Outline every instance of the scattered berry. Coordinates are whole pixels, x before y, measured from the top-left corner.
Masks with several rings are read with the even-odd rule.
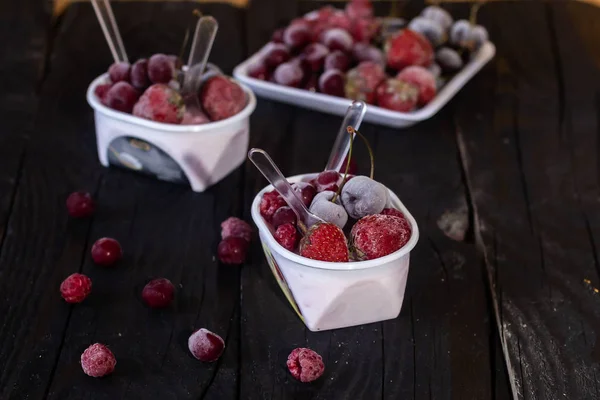
[[[340,50],[344,52],[350,52],[354,43],[352,36],[346,30],[339,28],[332,28],[322,33],[321,42],[331,50]]]
[[[323,191],[316,195],[310,207],[310,211],[325,221],[336,225],[342,230],[348,221],[348,214],[342,205],[339,204],[339,198],[336,204],[331,201],[335,195],[335,192],[331,191]]]
[[[302,382],[311,382],[319,378],[323,374],[325,367],[321,356],[312,350],[307,348],[296,348],[289,354],[287,361],[287,366],[293,377]]]
[[[267,222],[271,222],[273,216],[276,211],[280,208],[287,205],[284,199],[280,195],[277,191],[273,190],[274,191],[264,193],[259,206],[260,209],[260,213]]]
[[[354,100],[360,100],[370,104],[374,104],[376,99],[376,91],[377,87],[385,78],[385,73],[381,65],[371,61],[365,61],[360,63],[357,67],[349,71],[346,76],[345,94],[347,98]]]
[[[177,91],[164,84],[154,84],[145,91],[133,108],[133,115],[143,118],[158,122],[179,124],[183,119],[185,108],[183,99]]]
[[[79,303],[83,301],[90,293],[92,288],[92,281],[85,275],[78,273],[74,273],[66,278],[60,285],[60,290],[62,298],[68,303]]]
[[[386,62],[384,53],[378,48],[374,46],[370,45],[366,43],[356,43],[354,46],[352,51],[354,58],[360,62],[367,61],[371,61],[385,67]]]
[[[144,59],[138,59],[133,65],[131,69],[131,84],[137,89],[142,91],[146,89],[150,85],[150,81],[148,75],[148,60]]]
[[[148,76],[151,82],[155,84],[163,83],[165,84],[172,80],[175,76],[175,63],[172,57],[163,54],[156,54],[151,56],[148,62],[147,68]]]
[[[107,106],[115,110],[128,113],[131,113],[139,97],[139,92],[135,88],[125,81],[120,81],[113,85],[107,92],[104,99]]]
[[[436,81],[435,77],[428,69],[418,66],[411,66],[402,70],[395,78],[414,85],[419,88],[418,105],[423,106],[429,103],[436,96]]]
[[[245,261],[249,244],[250,243],[243,238],[239,237],[229,237],[224,239],[219,243],[217,251],[219,260],[225,264],[241,264]]]
[[[209,79],[202,87],[200,99],[203,109],[213,121],[219,121],[230,117],[241,111],[246,106],[246,96],[242,88],[236,83],[230,79],[222,75],[218,75]]]
[[[294,251],[298,241],[298,233],[295,226],[290,223],[286,223],[282,225],[279,225],[276,229],[274,236],[276,240],[281,246],[290,251]]]
[[[346,73],[350,65],[351,60],[346,54],[339,50],[335,50],[327,55],[324,62],[324,66],[325,70],[336,69]]]
[[[331,223],[319,223],[312,226],[307,233],[301,240],[300,245],[300,255],[312,259],[331,262],[348,262],[349,258],[348,246],[343,231],[337,226]]]
[[[377,89],[377,103],[380,107],[401,112],[408,112],[414,110],[419,97],[419,90],[416,86],[398,79],[390,78],[381,83]]]
[[[339,97],[344,97],[345,91],[345,77],[343,72],[339,70],[335,69],[329,69],[322,74],[319,79],[318,84],[319,91],[326,94]]]
[[[172,302],[174,298],[174,293],[175,289],[171,281],[165,278],[159,278],[150,281],[142,290],[142,298],[147,305],[152,308],[163,308],[169,306]]]
[[[316,191],[321,192],[327,190],[337,192],[338,188],[338,184],[339,184],[341,180],[341,174],[337,171],[332,170],[328,170],[322,172],[318,174],[315,180]]]
[[[229,237],[239,237],[249,242],[251,241],[253,230],[251,226],[246,222],[239,218],[235,217],[230,217],[221,223],[221,238],[225,239]]]
[[[309,68],[311,72],[316,72],[320,71],[323,67],[325,60],[325,58],[329,55],[329,51],[327,47],[320,43],[312,43],[305,48],[304,53],[304,59]]]
[[[292,24],[286,28],[283,34],[283,42],[290,48],[295,49],[299,49],[303,47],[310,42],[311,35],[309,29],[306,25],[298,24]]]
[[[290,53],[288,49],[284,44],[280,43],[275,43],[271,42],[265,47],[264,54],[264,60],[265,64],[269,67],[274,68],[290,59]]]
[[[269,76],[270,76],[269,71],[265,64],[262,60],[257,60],[249,65],[247,72],[250,77],[257,79],[264,80],[268,80]]]
[[[444,30],[448,30],[452,25],[453,19],[449,12],[445,10],[438,6],[428,6],[421,13],[422,17],[432,20],[438,23]]]
[[[89,192],[74,192],[69,195],[66,201],[66,204],[68,212],[71,217],[78,218],[89,217],[94,213],[95,209],[95,203]]]
[[[410,238],[411,234],[411,230],[406,220],[390,215],[385,215],[377,214],[364,217],[357,222],[352,228],[351,232],[352,244],[356,252],[359,259],[375,259],[392,253],[398,250],[406,244]]]
[[[94,91],[95,94],[102,104],[106,105],[106,95],[112,86],[112,83],[107,83],[103,84],[97,85]]]
[[[423,17],[416,17],[409,23],[408,28],[413,31],[419,33],[428,39],[433,46],[436,47],[442,45],[447,39],[446,30],[439,23],[434,20]]]
[[[422,35],[409,29],[404,29],[387,39],[385,46],[385,51],[387,59],[387,65],[391,68],[399,70],[412,65],[418,65],[428,67],[433,60],[433,48],[427,39]]]
[[[102,377],[111,373],[114,371],[116,364],[116,360],[114,355],[106,345],[99,343],[95,343],[87,348],[82,354],[80,360],[82,368],[85,374],[92,377]]]
[[[285,206],[278,209],[274,214],[272,220],[271,224],[276,230],[280,226],[286,224],[291,224],[295,226],[297,221],[296,222],[297,217],[293,210],[289,206]]]
[[[378,182],[365,176],[356,176],[345,184],[341,192],[341,200],[345,209],[350,216],[355,219],[359,219],[368,215],[380,213],[384,208],[388,199],[388,192],[385,186]]]
[[[118,241],[114,239],[110,238],[101,238],[94,243],[91,250],[92,259],[96,264],[104,266],[110,266],[114,264],[121,259],[122,255],[122,249]]]
[[[307,182],[299,182],[292,184],[293,190],[300,196],[306,207],[309,207],[313,199],[317,192],[315,187],[311,184]]]
[[[302,69],[299,65],[299,63],[293,62],[288,62],[280,64],[274,71],[273,77],[276,83],[287,86],[294,87],[299,87],[301,83],[304,76]]]
[[[122,62],[118,62],[114,63],[109,67],[108,71],[110,80],[114,83],[116,83],[121,81],[130,82],[130,73],[131,67],[129,63],[124,61]]]
[[[203,362],[213,362],[219,359],[223,352],[225,347],[225,344],[222,338],[216,334],[206,329],[202,328],[193,333],[188,340],[188,347],[193,356],[197,359]]]

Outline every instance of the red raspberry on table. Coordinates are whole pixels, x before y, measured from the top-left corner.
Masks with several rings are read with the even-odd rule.
[[[259,206],[260,213],[267,222],[271,222],[273,216],[278,209],[287,205],[287,204],[277,191],[273,190],[274,191],[264,193]]]
[[[351,70],[346,75],[345,93],[347,98],[354,100],[360,100],[370,104],[374,104],[376,100],[376,92],[377,86],[386,78],[385,73],[381,65],[371,61],[363,61],[358,66]]]
[[[104,104],[110,108],[119,111],[127,113],[131,113],[139,97],[139,92],[132,86],[128,82],[120,81],[111,86],[111,87],[106,93],[104,100]]]
[[[411,66],[402,70],[395,78],[414,85],[419,88],[418,105],[423,106],[429,103],[436,96],[436,80],[433,74],[428,69],[418,66]]]
[[[311,382],[319,378],[323,374],[325,367],[321,356],[314,351],[307,348],[296,348],[289,354],[287,361],[287,366],[293,377],[302,382]]]
[[[381,107],[392,110],[402,112],[406,112],[413,111],[418,101],[419,91],[417,87],[411,84],[398,79],[390,78],[380,84],[377,89],[377,104]]]
[[[343,232],[339,227],[331,223],[317,223],[311,227],[307,233],[302,239],[300,243],[300,255],[309,258],[317,260],[333,262],[347,262],[349,259],[349,254],[347,242]]]
[[[237,264],[241,264],[245,261],[249,244],[250,243],[243,238],[239,237],[229,237],[222,240],[221,241],[218,246],[217,253],[219,259],[222,263],[227,264],[233,265]]]
[[[78,218],[89,217],[94,213],[95,209],[95,203],[90,193],[86,192],[78,191],[80,192],[74,192],[69,195],[66,201],[66,204],[68,212],[71,217]]]
[[[92,377],[102,377],[111,373],[114,371],[116,364],[116,360],[114,355],[106,345],[99,343],[95,343],[87,348],[82,354],[80,360],[82,368],[85,374]]]
[[[397,251],[407,243],[411,235],[411,229],[407,222],[401,218],[391,215],[376,214],[367,216],[362,218],[352,227],[351,234],[351,242],[359,258],[368,260],[379,258]]]
[[[78,273],[74,273],[66,278],[60,285],[60,290],[62,298],[68,303],[80,303],[91,293],[92,285],[92,281],[85,275]]]
[[[236,217],[230,217],[221,223],[221,238],[225,239],[229,237],[239,237],[249,242],[251,241],[253,230],[251,226],[247,222],[240,219]]]
[[[193,333],[188,340],[188,347],[193,356],[197,359],[203,362],[213,362],[219,359],[223,352],[225,347],[224,340],[218,335],[204,328],[201,328]]]
[[[274,236],[277,242],[286,249],[293,252],[295,248],[298,241],[298,233],[295,226],[291,223],[285,223],[277,227]]]
[[[236,83],[230,79],[220,74],[209,79],[202,87],[200,98],[202,106],[205,111],[212,121],[219,121],[234,116],[244,108],[246,104],[246,96],[242,88]]]
[[[183,99],[177,91],[164,84],[154,84],[145,91],[133,108],[133,115],[143,118],[158,122],[175,124],[179,124],[183,119],[185,108]]]
[[[171,281],[165,278],[158,278],[152,280],[146,284],[142,291],[142,298],[147,305],[152,308],[161,308],[169,306],[173,302],[175,288]]]
[[[110,80],[114,83],[121,81],[130,82],[130,75],[131,67],[129,63],[124,61],[122,62],[118,62],[114,63],[109,67],[108,71]]]
[[[102,104],[106,105],[106,95],[112,86],[112,83],[104,83],[106,84],[101,84],[97,86],[94,90],[95,96],[99,99]]]
[[[387,65],[391,68],[399,70],[412,65],[417,65],[427,67],[433,62],[434,56],[433,49],[429,41],[422,35],[409,29],[403,29],[389,38],[385,44],[385,51],[387,59]]]
[[[104,266],[110,266],[114,264],[121,259],[122,255],[122,249],[118,241],[114,239],[110,238],[101,238],[94,243],[91,250],[92,259],[96,264]]]

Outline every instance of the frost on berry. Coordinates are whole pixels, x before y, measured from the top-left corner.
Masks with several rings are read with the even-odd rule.
[[[231,117],[241,111],[246,106],[246,95],[241,87],[234,81],[222,75],[218,75],[211,78],[203,84],[200,97],[201,103],[204,110],[212,121],[219,121]]]
[[[273,216],[271,223],[273,228],[277,229],[280,225],[289,224],[296,225],[296,215],[292,209],[287,206],[285,206],[278,209]]]
[[[131,113],[140,95],[138,91],[132,86],[128,82],[120,81],[111,86],[104,96],[104,104],[112,109],[127,113]]]
[[[219,359],[223,352],[225,347],[225,344],[222,338],[218,335],[204,328],[201,328],[193,333],[188,340],[188,347],[193,356],[197,359],[204,362],[213,362]]]
[[[249,242],[251,241],[252,234],[253,230],[251,226],[246,222],[236,217],[230,217],[221,223],[221,238],[225,239],[229,237],[239,237]]]
[[[356,67],[348,72],[346,76],[345,93],[347,98],[354,100],[359,100],[370,104],[374,104],[376,99],[376,91],[377,87],[386,77],[385,73],[381,65],[371,61],[363,61]]]
[[[357,222],[353,227],[351,231],[351,238],[354,249],[359,259],[375,259],[392,253],[398,250],[408,242],[411,236],[411,230],[410,226],[406,220],[392,215],[385,215],[377,214],[364,217]]]
[[[80,303],[91,293],[92,285],[92,281],[85,275],[78,273],[74,273],[66,278],[60,285],[60,290],[62,298],[68,303]]]
[[[319,378],[323,374],[325,367],[321,356],[311,349],[305,348],[296,348],[288,355],[287,364],[288,369],[294,378],[302,382],[311,382]]]
[[[415,86],[419,89],[418,102],[418,106],[424,106],[433,100],[437,92],[435,76],[426,68],[419,66],[411,66],[402,70],[396,77],[396,79],[409,83]]]
[[[260,213],[267,222],[271,222],[273,216],[276,211],[280,208],[287,205],[285,201],[279,194],[277,191],[273,190],[274,191],[264,193],[259,206],[260,210]]]
[[[110,66],[108,71],[110,80],[114,83],[121,81],[129,82],[130,76],[131,67],[129,63],[124,61],[122,62],[118,62],[114,63]]]
[[[322,34],[321,42],[331,50],[340,50],[344,52],[350,52],[354,43],[352,36],[346,30],[339,28],[334,28],[326,31]]]
[[[421,13],[422,17],[435,21],[443,27],[443,29],[448,30],[453,23],[453,19],[450,13],[438,6],[427,6]]]
[[[304,76],[304,72],[298,63],[294,62],[287,62],[279,65],[275,70],[273,74],[273,78],[276,83],[286,86],[295,87],[299,87],[301,83]]]
[[[330,202],[336,193],[332,191],[324,191],[317,194],[313,200],[309,210],[316,215],[325,221],[336,225],[342,230],[348,221],[348,215],[343,206],[339,204],[339,197],[337,203]]]
[[[371,214],[377,214],[381,212],[385,206],[388,200],[388,192],[385,186],[378,182],[365,176],[357,176],[345,184],[342,190],[341,195],[342,203],[345,209],[352,218],[358,219]]]
[[[95,343],[86,349],[81,356],[81,365],[85,374],[92,377],[102,377],[111,373],[114,371],[116,364],[116,360],[114,355],[106,345],[99,343]]]
[[[298,242],[299,236],[295,226],[291,223],[284,223],[286,224],[279,225],[276,229],[274,236],[276,240],[281,246],[290,251],[294,251],[295,248]]]
[[[330,95],[340,97],[344,97],[345,91],[345,77],[343,72],[339,70],[335,69],[329,69],[324,72],[320,77],[318,83],[318,87],[321,92]]]
[[[135,105],[132,112],[136,116],[158,122],[166,123],[179,124],[183,118],[185,109],[184,100],[178,92],[167,85],[163,84],[155,84],[146,89],[146,90]]]

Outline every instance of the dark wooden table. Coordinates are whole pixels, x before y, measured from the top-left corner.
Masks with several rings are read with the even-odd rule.
[[[271,275],[256,239],[247,263],[240,267],[222,266],[214,259],[221,221],[233,214],[249,220],[250,200],[266,182],[248,162],[203,194],[115,169],[103,169],[97,159],[92,111],[83,96],[90,81],[105,70],[112,59],[90,4],[72,5],[63,16],[53,21],[46,1],[24,0],[0,3],[0,375],[0,399],[289,399],[509,399],[600,399],[600,294],[600,223],[600,10],[580,3],[491,3],[478,13],[497,47],[497,57],[433,119],[402,131],[369,124],[362,129],[376,149],[376,178],[398,193],[420,224],[421,240],[413,252],[405,303],[397,320],[320,333],[308,332],[288,305]],[[251,121],[251,145],[266,148],[287,175],[317,170],[323,167],[341,118],[260,99]],[[275,27],[316,6],[314,1],[253,0],[247,10],[214,3],[200,8],[220,20],[220,30],[211,59],[227,72],[262,45]],[[178,51],[194,5],[189,3],[123,3],[113,5],[130,58]],[[326,374],[314,384],[297,383],[286,370],[285,360],[291,348],[308,345],[324,356]],[[227,339],[225,355],[213,365],[194,361],[187,349],[186,337],[197,327],[208,327]],[[78,362],[81,352],[94,341],[108,344],[119,359],[115,373],[104,379],[85,377]],[[179,285],[174,308],[162,311],[149,310],[140,303],[139,292],[149,278],[164,275]],[[98,268],[90,261],[90,245],[101,236],[115,236],[124,247],[125,257],[117,269]],[[62,301],[57,287],[66,276],[79,270],[94,279],[94,294],[74,307]],[[64,204],[67,195],[78,188],[92,191],[100,208],[91,220],[69,220]],[[409,1],[402,12],[411,17],[423,4]],[[452,5],[453,14],[466,17],[468,8]],[[366,154],[359,152],[358,163],[366,169]]]

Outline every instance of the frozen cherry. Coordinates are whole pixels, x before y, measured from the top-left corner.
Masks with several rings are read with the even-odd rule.
[[[121,81],[129,82],[130,78],[130,73],[131,67],[129,63],[124,61],[122,62],[118,62],[114,63],[110,66],[108,71],[110,80],[114,83]]]
[[[304,59],[306,63],[312,72],[320,71],[323,67],[325,60],[329,53],[329,51],[327,47],[320,43],[312,43],[305,48],[304,53]]]
[[[350,58],[346,54],[339,50],[335,50],[327,55],[324,62],[324,66],[325,70],[336,69],[346,73],[350,65]]]
[[[453,19],[449,12],[445,10],[438,6],[427,6],[421,13],[422,17],[435,21],[442,26],[444,30],[448,30],[451,26],[453,22]]]
[[[251,226],[245,221],[239,218],[235,217],[230,217],[221,223],[221,238],[225,239],[229,237],[240,237],[244,239],[249,242],[251,241],[253,230]]]
[[[81,191],[79,192],[74,192],[69,195],[66,201],[67,210],[70,216],[76,218],[81,218],[90,216],[94,213],[95,209],[95,203],[90,193]]]
[[[310,32],[307,26],[299,24],[292,24],[286,28],[283,34],[283,41],[289,48],[294,49],[300,49],[310,42]]]
[[[106,345],[99,343],[95,343],[87,348],[82,354],[80,360],[82,368],[85,374],[92,377],[102,377],[111,373],[114,371],[116,364],[116,359],[114,355]]]
[[[294,378],[302,382],[311,382],[319,378],[323,374],[325,367],[321,356],[312,350],[307,348],[296,348],[288,355],[287,364],[288,369]]]
[[[225,347],[225,344],[222,338],[218,335],[204,328],[201,328],[193,333],[188,340],[188,347],[193,356],[197,359],[203,362],[213,362],[219,359],[223,352]]]
[[[380,213],[384,208],[388,199],[388,192],[385,186],[378,182],[365,176],[357,176],[345,184],[341,192],[341,200],[345,209],[352,218],[359,219],[367,215]]]
[[[354,20],[350,28],[350,32],[354,40],[357,42],[369,43],[373,39],[380,29],[381,24],[379,20],[370,18],[369,19],[363,18]]]
[[[321,192],[316,195],[309,209],[313,213],[325,221],[336,225],[342,230],[348,221],[348,214],[344,208],[339,202],[339,197],[335,204],[331,201],[335,195],[335,192],[327,190]]]
[[[92,281],[85,275],[78,273],[74,273],[66,278],[60,285],[60,290],[62,298],[68,303],[80,303],[91,293],[92,285]]]
[[[361,62],[366,61],[370,61],[378,64],[385,67],[385,57],[383,52],[379,49],[374,46],[370,45],[366,43],[356,43],[353,48],[352,53],[355,59]]]
[[[107,92],[105,98],[105,102],[107,106],[115,110],[124,112],[131,113],[140,95],[140,94],[135,88],[125,81],[120,81],[113,85]]]
[[[338,171],[331,170],[320,172],[315,181],[317,192],[321,192],[327,190],[335,192],[338,190],[338,183],[341,177]]]
[[[281,28],[274,31],[271,38],[271,41],[275,43],[283,43],[284,39],[284,33],[285,29],[283,28]]]
[[[221,262],[225,264],[241,264],[245,261],[247,252],[250,243],[243,238],[239,237],[227,237],[219,243],[217,251],[218,257]]]
[[[95,263],[99,265],[106,266],[110,266],[114,264],[121,259],[122,255],[122,249],[118,241],[114,239],[110,238],[101,238],[94,243],[91,250],[92,258]]]
[[[277,226],[274,236],[276,240],[281,246],[290,251],[294,251],[299,240],[299,236],[297,231],[295,225],[289,223]]]
[[[262,60],[257,60],[252,63],[248,66],[247,73],[250,77],[257,79],[264,80],[268,80],[269,76],[269,71],[265,64]]]
[[[315,187],[311,184],[307,182],[299,182],[292,184],[293,190],[299,195],[306,206],[309,207],[313,199],[317,192]]]
[[[138,59],[133,65],[131,69],[131,83],[136,89],[140,90],[144,90],[150,85],[150,81],[148,75],[148,61],[145,59]]]
[[[299,87],[304,77],[304,73],[298,62],[288,62],[280,65],[276,68],[274,72],[273,77],[276,83],[287,86],[294,87]]]
[[[266,47],[264,51],[264,61],[267,66],[272,68],[276,67],[290,59],[290,53],[288,49],[284,44],[270,42]]]
[[[150,281],[142,290],[142,298],[147,305],[152,308],[162,308],[170,305],[174,298],[174,286],[171,281],[165,278],[159,278]]]
[[[167,83],[174,78],[175,74],[175,65],[173,60],[171,57],[164,54],[156,54],[151,56],[148,62],[148,76],[152,83]]]
[[[287,224],[291,224],[296,225],[296,215],[292,209],[288,206],[284,206],[277,210],[273,216],[272,220],[272,224],[273,228],[277,229],[281,225]]]
[[[343,72],[339,70],[335,69],[331,69],[324,72],[319,79],[319,90],[323,93],[339,97],[344,97],[345,91],[345,77]]]
[[[101,84],[97,86],[94,90],[94,92],[97,97],[100,101],[101,103],[106,105],[106,95],[112,86],[112,83],[104,83],[106,84]]]
[[[350,52],[352,48],[353,44],[353,39],[351,35],[345,30],[340,28],[334,28],[326,31],[322,34],[321,42],[331,50],[340,50],[344,52]]]

